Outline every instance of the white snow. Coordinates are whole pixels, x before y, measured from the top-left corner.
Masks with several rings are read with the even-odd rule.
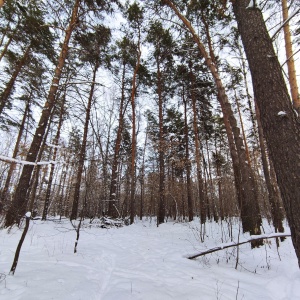
[[[255,1],[251,0],[250,1],[247,7],[246,8],[246,9],[251,8],[255,7],[254,6],[254,2]]]
[[[2,160],[8,162],[16,163],[26,165],[36,165],[35,163],[31,162],[18,159],[16,159],[9,157],[1,155],[0,156],[0,160]]]
[[[56,164],[59,162],[51,160],[49,161],[41,161],[36,163],[23,160],[13,158],[1,155],[0,156],[0,160],[2,160],[8,162],[21,164],[26,165],[43,165],[52,164]],[[31,154],[30,152],[29,154]]]
[[[139,221],[130,226],[119,228],[104,229],[88,226],[89,220],[85,220],[85,225],[81,232],[76,254],[73,253],[76,233],[70,222],[64,218],[62,222],[54,219],[46,222],[31,221],[29,231],[24,241],[15,275],[8,275],[22,230],[14,227],[9,234],[6,230],[0,230],[0,300],[48,300],[52,299],[63,300],[175,300],[218,299],[227,300],[238,299],[250,300],[254,299],[275,300],[286,299],[293,300],[300,299],[300,273],[294,250],[290,238],[286,238],[277,251],[275,240],[270,238],[261,248],[251,250],[250,244],[245,244],[239,247],[239,261],[238,270],[234,269],[236,262],[236,248],[228,248],[190,261],[185,256],[189,253],[201,252],[206,249],[228,244],[232,242],[228,235],[230,224],[224,221],[222,225],[207,222],[204,243],[200,242],[199,220],[189,223],[179,223],[169,222],[156,227],[155,219]],[[233,226],[234,242],[238,241],[238,224]],[[264,231],[266,236],[274,229],[264,222]],[[239,240],[249,239],[249,235],[240,234]]]
[[[25,216],[28,218],[32,217],[31,216],[31,212],[29,211],[27,212],[26,212]]]
[[[63,147],[58,145],[47,143],[47,146],[50,147],[59,149]]]
[[[280,111],[280,113],[279,111],[277,115],[280,116],[285,116],[288,114],[284,111]]]

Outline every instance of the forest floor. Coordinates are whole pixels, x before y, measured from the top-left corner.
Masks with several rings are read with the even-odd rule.
[[[277,250],[275,239],[268,239],[261,248],[251,250],[249,242],[239,247],[239,261],[236,270],[237,247],[229,248],[192,260],[187,259],[187,256],[231,241],[229,234],[231,226],[227,221],[217,224],[213,222],[206,224],[205,242],[200,243],[200,229],[199,220],[188,223],[175,223],[170,221],[156,228],[155,219],[136,220],[134,225],[108,229],[98,228],[96,224],[89,226],[87,219],[81,231],[76,255],[73,253],[76,233],[70,222],[66,219],[61,221],[53,219],[48,221],[31,221],[29,230],[23,245],[15,275],[8,275],[22,230],[14,227],[8,234],[6,230],[0,230],[0,300],[7,300],[97,300],[125,300],[129,299],[154,300],[235,299],[254,300],[292,300],[300,299],[300,272],[290,237],[286,238]],[[237,221],[232,227],[234,241],[248,239],[248,235],[239,233],[239,226]],[[264,233],[273,233],[271,226],[264,222]]]

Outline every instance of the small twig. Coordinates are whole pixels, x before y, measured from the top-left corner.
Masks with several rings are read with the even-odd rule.
[[[239,286],[239,280],[238,283],[236,295],[236,300],[238,300]]]

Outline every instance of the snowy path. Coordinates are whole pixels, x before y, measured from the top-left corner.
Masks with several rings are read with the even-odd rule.
[[[62,224],[37,221],[31,227],[23,248],[15,276],[8,276],[0,282],[0,300],[7,300],[103,300],[172,300],[216,299],[225,300],[237,299],[288,300],[300,299],[300,273],[290,239],[286,240],[279,249],[281,261],[273,244],[251,251],[249,244],[240,247],[240,266],[238,270],[234,269],[235,259],[231,254],[234,249],[224,250],[193,261],[186,259],[185,255],[218,245],[222,242],[231,242],[221,238],[220,227],[214,224],[207,224],[207,233],[212,237],[203,244],[197,241],[197,231],[193,230],[189,224],[179,224],[167,223],[157,228],[154,223],[140,222],[131,226],[106,230],[97,228],[85,229],[81,232],[77,254],[73,254],[75,233],[67,221]],[[10,235],[0,230],[0,273],[8,273],[18,240],[21,234],[20,230],[14,230]],[[193,227],[199,225],[195,221]]]

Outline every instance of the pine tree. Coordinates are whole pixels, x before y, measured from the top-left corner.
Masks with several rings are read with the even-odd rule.
[[[164,223],[166,210],[165,195],[165,147],[164,126],[163,121],[165,98],[169,91],[166,85],[170,84],[170,71],[172,67],[172,49],[175,48],[173,40],[169,30],[164,29],[161,23],[156,21],[151,24],[148,31],[147,40],[154,48],[153,53],[156,69],[155,87],[158,99],[159,139],[158,151],[159,159],[159,203],[157,225]]]
[[[299,150],[300,132],[299,124],[291,103],[278,59],[276,55],[261,12],[258,7],[246,8],[250,2],[246,0],[241,0],[237,1],[232,1],[234,13],[236,18],[251,72],[254,92],[260,114],[263,129],[271,159],[273,163],[277,178],[292,236],[293,243],[300,267],[300,218],[299,214],[300,210],[300,188],[299,184],[300,176],[300,158],[298,154]]]

